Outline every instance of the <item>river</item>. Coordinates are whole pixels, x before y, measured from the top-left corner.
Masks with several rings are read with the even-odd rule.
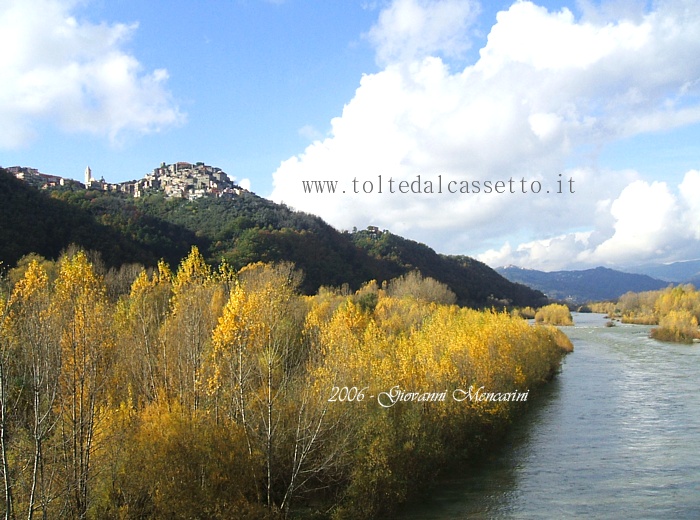
[[[604,316],[594,314],[574,314],[576,326],[563,328],[574,344],[576,350],[564,360],[561,372],[530,405],[530,410],[516,421],[500,446],[481,461],[459,469],[443,481],[428,500],[410,506],[401,517],[405,520],[434,520],[480,518],[700,518],[700,345],[682,345],[658,342],[647,337],[650,327],[631,325],[606,326]]]

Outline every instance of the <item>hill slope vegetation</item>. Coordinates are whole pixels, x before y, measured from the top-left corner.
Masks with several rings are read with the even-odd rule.
[[[456,293],[458,303],[475,307],[495,305],[540,306],[546,299],[541,292],[507,280],[486,265],[469,257],[440,255],[427,246],[387,232],[340,232],[318,217],[297,211],[250,193],[231,199],[206,198],[193,201],[166,198],[158,192],[141,198],[92,190],[62,190],[40,191],[14,178],[10,173],[0,169],[0,261],[11,267],[24,255],[33,252],[54,260],[70,243],[99,252],[108,268],[132,262],[154,267],[160,258],[175,266],[193,245],[197,245],[209,262],[217,263],[224,259],[238,269],[253,262],[292,261],[305,275],[300,289],[307,294],[315,293],[319,287],[348,285],[352,290],[373,279],[381,283],[414,270],[448,285]]]

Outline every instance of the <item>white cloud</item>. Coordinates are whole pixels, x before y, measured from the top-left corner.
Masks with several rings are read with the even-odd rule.
[[[320,140],[324,135],[312,125],[305,125],[298,129],[298,134],[302,137],[310,141]]]
[[[614,24],[597,25],[577,22],[569,9],[565,8],[559,12],[551,13],[545,8],[526,2],[517,2],[507,11],[500,12],[497,16],[497,22],[489,35],[487,45],[482,49],[479,67],[489,73],[498,73],[505,65],[523,64],[536,70],[565,71],[585,70],[610,57],[638,52],[649,42],[653,22],[645,20],[638,24],[624,20]]]
[[[595,230],[585,233],[568,233],[554,238],[523,243],[513,249],[509,243],[499,249],[491,249],[479,255],[479,259],[494,266],[512,264],[547,270],[553,270],[574,267],[584,268],[597,265],[624,266],[648,261],[671,262],[700,256],[700,172],[692,170],[685,174],[683,180],[674,191],[664,182],[649,182],[637,180],[626,186],[614,201],[601,201],[598,208],[601,215]]]
[[[631,258],[645,259],[664,253],[664,249],[675,240],[671,238],[682,234],[676,208],[677,201],[664,182],[654,182],[650,184],[643,181],[636,181],[627,186],[610,207],[610,212],[615,220],[613,235],[595,248],[591,255],[616,263]]]
[[[238,185],[244,189],[250,191],[251,189],[251,183],[250,179],[246,178],[244,178],[239,181],[238,180]]]
[[[384,64],[407,61],[438,54],[448,57],[461,57],[470,46],[467,29],[479,11],[478,3],[472,0],[396,0],[380,13],[378,22],[366,35],[376,48],[378,62]]]
[[[76,0],[5,0],[0,6],[0,32],[3,36],[4,47],[0,59],[3,80],[0,86],[0,113],[3,123],[0,133],[0,147],[11,148],[22,146],[37,135],[36,126],[47,120],[70,132],[85,132],[107,136],[114,142],[127,132],[150,133],[182,121],[183,117],[165,87],[168,77],[167,71],[160,69],[146,74],[136,58],[123,49],[137,25],[94,23],[76,19],[72,14]]]
[[[509,257],[502,245],[524,243],[509,256],[544,262],[544,254],[557,252],[564,263],[595,261],[603,263],[622,260],[621,244],[633,245],[638,254],[663,254],[668,245],[657,237],[649,242],[629,235],[638,232],[626,218],[630,209],[624,188],[639,177],[633,172],[611,172],[588,167],[566,167],[586,149],[596,149],[621,137],[662,130],[700,121],[697,80],[700,76],[700,4],[664,1],[656,10],[614,20],[607,15],[577,20],[567,8],[554,13],[527,1],[518,2],[499,14],[476,63],[454,73],[436,54],[464,49],[468,43],[468,26],[473,7],[461,3],[462,15],[451,18],[442,14],[449,2],[395,0],[381,15],[369,34],[384,70],[363,76],[355,95],[333,121],[327,139],[310,144],[304,152],[283,162],[273,176],[273,199],[319,215],[337,227],[347,229],[373,224],[424,242],[446,253],[471,253],[488,250],[492,257]],[[420,176],[422,181],[509,181],[541,182],[542,193],[388,194],[386,180],[413,182]],[[302,180],[338,180],[338,194],[311,195],[303,191]],[[374,182],[373,194],[353,193],[353,180]],[[566,192],[568,179],[574,179],[575,194],[556,193],[560,179]],[[660,185],[649,185],[650,194],[662,195]],[[378,194],[379,175],[384,181],[384,193]],[[690,196],[692,179],[684,191]]]
[[[687,209],[683,216],[682,225],[688,229],[689,233],[695,240],[700,240],[700,171],[693,170],[686,173],[683,181],[679,186],[680,193],[682,202]]]

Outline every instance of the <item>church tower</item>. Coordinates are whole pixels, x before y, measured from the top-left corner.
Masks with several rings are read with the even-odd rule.
[[[92,180],[91,170],[89,166],[87,166],[85,170],[85,188],[89,188],[91,183],[93,179]]]

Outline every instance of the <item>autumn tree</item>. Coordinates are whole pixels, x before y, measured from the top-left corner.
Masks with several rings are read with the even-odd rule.
[[[391,281],[388,285],[387,292],[389,296],[396,298],[410,297],[428,302],[450,305],[456,303],[456,295],[447,285],[429,277],[424,278],[419,271],[415,270]]]
[[[161,261],[151,276],[143,269],[132,284],[128,297],[123,297],[118,304],[114,325],[117,330],[119,365],[114,386],[122,395],[115,396],[118,402],[130,397],[138,404],[153,401],[160,391],[165,391],[168,374],[167,368],[168,356],[162,331],[170,310],[170,301],[172,294],[172,273],[167,265]]]
[[[106,391],[114,344],[110,326],[111,308],[107,301],[104,284],[94,271],[84,252],[79,251],[72,256],[64,257],[61,261],[53,299],[50,310],[59,327],[61,353],[60,394],[59,402],[65,489],[66,495],[66,514],[74,518],[85,518],[90,504],[90,491],[92,472],[91,461],[97,447],[93,444],[95,431],[97,426],[99,405]]]
[[[106,288],[107,296],[110,301],[115,301],[122,295],[128,294],[133,283],[144,269],[143,265],[134,263],[122,264],[119,268],[113,267],[106,271],[104,278]]]
[[[230,423],[216,422],[213,416],[200,410],[196,412],[183,411],[178,399],[166,399],[161,396],[137,410],[125,406],[111,410],[106,436],[120,441],[113,453],[101,457],[103,464],[91,517],[103,520],[138,518],[170,520],[200,518],[210,520],[238,518],[264,518],[265,507],[255,498],[255,481],[250,474],[245,454],[245,442],[240,428]]]
[[[288,412],[294,380],[303,370],[305,354],[299,346],[304,313],[297,291],[301,278],[291,263],[273,264],[255,264],[239,271],[240,282],[235,285],[213,335],[213,374],[210,380],[210,390],[217,398],[228,417],[242,426],[246,436],[251,464],[257,466],[256,453],[262,453],[263,500],[269,509],[279,506],[286,507],[285,500],[292,499],[275,490],[275,481],[283,471],[278,466],[281,457],[279,449],[289,431]],[[295,416],[303,421],[304,412]],[[297,423],[294,428],[302,427]]]
[[[11,371],[11,361],[13,357],[12,347],[9,338],[8,323],[7,325],[8,306],[4,292],[0,288],[0,458],[3,480],[3,486],[5,506],[5,520],[13,518],[13,477],[10,467],[8,448],[10,423],[11,395],[8,379]]]
[[[205,393],[203,367],[205,353],[210,343],[211,333],[215,327],[226,297],[211,268],[205,261],[197,248],[193,247],[189,255],[181,263],[173,280],[173,295],[171,301],[171,309],[163,328],[166,353],[165,366],[167,390],[169,394],[177,395],[183,404],[183,412],[190,413],[199,409]]]
[[[0,457],[5,517],[82,518],[275,518],[292,516],[306,497],[338,519],[387,517],[418,488],[432,482],[443,463],[474,452],[489,433],[507,424],[517,403],[451,399],[448,390],[482,388],[490,392],[530,391],[553,376],[569,343],[564,333],[551,326],[532,326],[505,313],[459,308],[449,288],[416,272],[381,286],[371,281],[354,294],[349,287],[321,288],[316,296],[299,296],[301,273],[290,263],[248,265],[236,273],[225,263],[213,270],[194,247],[173,274],[164,262],[151,271],[133,265],[111,271],[92,263],[88,254],[72,248],[56,263],[28,257],[13,275],[13,288],[0,282]],[[659,309],[670,309],[668,322],[675,326],[687,321],[696,328],[693,311],[697,293],[685,287],[651,302]],[[393,389],[407,392],[408,399],[399,399]],[[434,393],[433,397],[417,399],[418,392]]]
[[[654,305],[656,313],[659,318],[669,315],[673,311],[685,311],[696,318],[696,320],[700,319],[700,292],[691,284],[674,286],[658,292]]]
[[[700,331],[698,328],[698,318],[688,310],[682,309],[672,309],[662,316],[659,322],[659,326],[651,330],[651,337],[663,341],[669,341],[681,343],[692,343],[696,338],[700,338]]]
[[[58,274],[58,266],[57,262],[49,260],[35,253],[29,253],[18,260],[18,261],[14,268],[9,270],[7,277],[11,287],[12,287],[24,277],[30,265],[35,262],[45,271],[48,277],[49,284],[53,284]]]
[[[61,370],[61,350],[55,331],[58,325],[49,312],[51,298],[48,275],[42,264],[36,258],[27,266],[23,278],[16,283],[10,300],[10,323],[12,340],[16,345],[16,356],[21,365],[22,378],[25,382],[25,398],[28,402],[28,412],[26,422],[33,447],[27,463],[31,469],[30,476],[29,494],[26,505],[28,519],[32,518],[37,507],[41,509],[46,517],[48,504],[52,496],[51,481],[46,475],[45,442],[54,430],[57,421],[56,404],[59,394],[59,377]]]
[[[545,306],[538,309],[535,315],[535,321],[538,323],[544,323],[554,325],[559,325],[568,326],[573,325],[573,320],[570,311],[566,305],[553,303]]]

